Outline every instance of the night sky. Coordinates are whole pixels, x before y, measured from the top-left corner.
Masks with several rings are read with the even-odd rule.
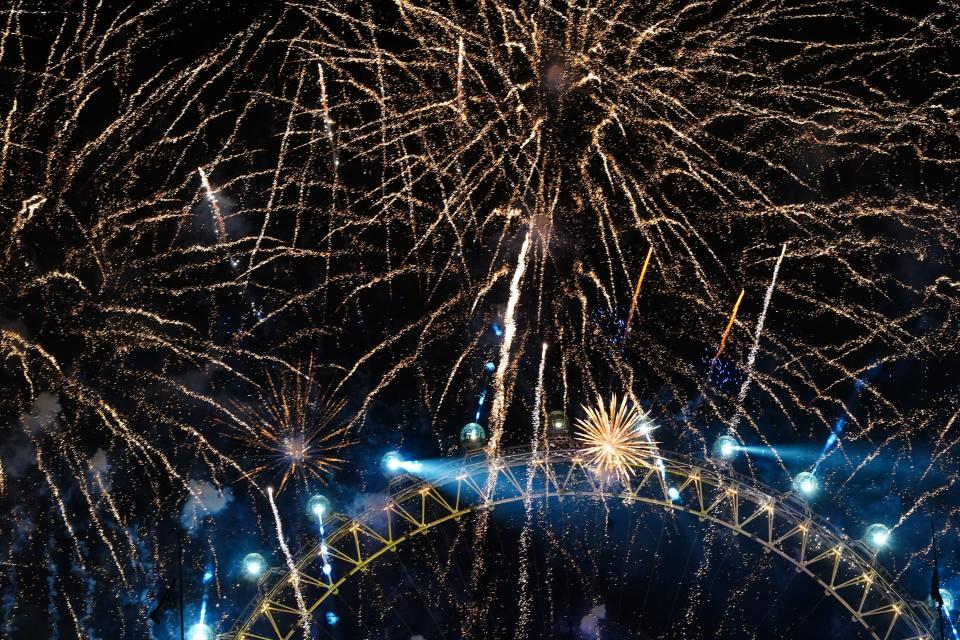
[[[517,0],[42,2],[5,0],[0,15],[0,512],[0,638],[176,639],[228,634],[247,608],[322,536],[307,501],[320,494],[345,518],[378,518],[393,488],[384,456],[392,451],[420,481],[458,464],[462,426],[478,422],[488,438],[479,456],[547,446],[538,431],[553,411],[567,416],[570,439],[549,445],[580,447],[588,409],[621,397],[646,414],[658,447],[786,497],[801,471],[818,480],[809,508],[854,542],[875,522],[892,532],[875,559],[903,597],[923,603],[930,599],[935,531],[940,588],[960,601],[960,366],[960,5],[954,0],[888,6],[863,0],[704,2]],[[423,640],[465,638],[870,638],[869,633],[817,584],[760,546],[695,517],[607,497],[508,505],[444,523],[351,579],[292,636]],[[244,569],[252,552],[273,569],[259,582]],[[714,442],[725,434],[738,443],[730,460],[720,463]],[[615,494],[623,479],[597,472],[596,479]],[[943,609],[948,638],[958,611]]]

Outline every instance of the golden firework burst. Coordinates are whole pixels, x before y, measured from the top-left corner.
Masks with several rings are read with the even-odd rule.
[[[591,464],[603,475],[615,474],[619,479],[626,479],[633,475],[636,467],[648,468],[652,465],[649,461],[655,450],[655,442],[649,437],[653,427],[646,412],[625,397],[618,403],[616,395],[612,395],[609,404],[605,404],[603,398],[598,396],[596,407],[582,406],[588,416],[576,420],[576,436]]]
[[[232,402],[239,424],[231,426],[227,433],[241,442],[249,453],[244,457],[254,465],[245,475],[251,477],[272,472],[280,476],[278,494],[293,480],[302,488],[307,488],[310,478],[323,482],[346,461],[338,455],[351,444],[347,427],[333,423],[346,403],[342,400],[334,400],[324,393],[314,374],[313,358],[297,372],[285,371],[278,375],[266,371],[266,383],[253,402]]]

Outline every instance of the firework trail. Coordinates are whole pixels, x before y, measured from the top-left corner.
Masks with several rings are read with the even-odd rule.
[[[530,539],[532,534],[533,518],[532,494],[537,466],[532,465],[527,468],[526,495],[524,502],[525,517],[520,539],[520,568],[519,572],[520,588],[520,599],[519,618],[515,634],[515,638],[519,639],[528,637],[528,628],[530,621],[532,604],[531,600],[529,566]],[[543,342],[537,380],[537,388],[531,416],[532,426],[531,450],[536,461],[542,433],[541,425],[543,381],[548,344]]]
[[[633,295],[624,332],[625,337],[629,334],[637,302],[641,288],[653,250],[652,245],[648,250],[641,269]]]
[[[530,231],[525,236],[517,260],[510,286],[510,293],[504,316],[504,326],[499,353],[499,360],[492,383],[494,395],[490,415],[490,428],[491,434],[486,448],[488,457],[494,458],[498,455],[500,442],[503,435],[503,425],[506,415],[508,387],[513,386],[506,381],[511,366],[511,349],[516,331],[515,312],[520,296],[520,285],[527,263],[527,256],[530,244]],[[489,514],[483,513],[477,523],[475,537],[481,542],[485,539],[489,525]],[[483,607],[475,606],[470,613],[466,629],[470,632],[475,629],[478,617],[483,615]],[[484,570],[483,562],[477,561],[474,566],[471,577],[471,584],[476,588]],[[496,485],[497,473],[489,473],[484,491],[487,496],[491,496]]]
[[[735,303],[728,322],[723,332],[718,349],[711,361],[715,363],[722,353],[725,347],[728,336],[734,323],[741,303],[745,293],[745,289],[742,289]]]
[[[537,377],[537,384],[533,408],[531,414],[532,429],[531,450],[534,454],[538,453],[541,440],[543,436],[542,424],[544,385],[544,377],[547,353],[548,349],[548,344],[544,342],[541,349],[540,360]]]
[[[59,570],[55,561],[53,561],[51,551],[54,546],[54,540],[53,536],[48,536],[48,548],[46,556],[47,568],[48,573],[47,580],[47,596],[48,600],[47,609],[47,614],[50,625],[50,640],[59,640],[59,634],[60,612],[56,602],[58,594],[57,585],[59,578]]]
[[[291,582],[300,614],[301,622],[305,637],[310,637],[310,619],[300,587],[300,576],[294,560],[287,545],[283,530],[279,512],[275,503],[272,486],[267,488],[267,495],[275,524],[277,540],[290,572]]]
[[[746,366],[747,376],[738,394],[738,403],[742,404],[748,392],[754,366],[759,347],[759,343],[769,307],[776,284],[780,268],[786,252],[786,244],[784,244],[776,261],[770,283],[765,293],[763,305],[761,313],[758,318],[754,334],[754,340],[749,353]]]
[[[771,279],[765,294],[761,313],[758,318],[754,333],[754,339],[747,359],[746,370],[746,376],[737,395],[737,406],[742,406],[748,393],[753,380],[754,366],[759,347],[760,339],[773,293],[775,289],[781,265],[787,248],[785,243],[776,261]],[[739,412],[735,415],[730,429],[735,430],[741,414]]]
[[[205,172],[202,167],[197,169],[205,192],[209,203],[213,212],[217,233],[218,244],[224,245],[228,242],[227,232],[221,211],[215,195]]]
[[[77,637],[81,640],[86,640],[86,635],[81,626],[81,622],[76,613],[73,605],[68,595],[64,593],[64,597],[68,610],[69,614],[73,622]]]
[[[339,157],[335,139],[334,128],[333,130],[334,122],[330,115],[330,109],[328,99],[324,74],[323,65],[318,62],[317,64],[319,76],[321,92],[321,103],[323,115],[323,120],[324,132],[328,140],[330,146],[333,164],[335,168],[339,165]]]
[[[530,244],[530,232],[525,235],[517,260],[517,264],[510,285],[510,293],[504,316],[504,326],[498,365],[494,376],[493,385],[494,394],[490,416],[490,437],[487,449],[489,455],[494,456],[498,453],[502,436],[507,407],[509,389],[512,385],[507,382],[508,371],[512,368],[511,351],[516,332],[516,322],[515,315],[521,292],[520,286],[527,264],[527,257]]]

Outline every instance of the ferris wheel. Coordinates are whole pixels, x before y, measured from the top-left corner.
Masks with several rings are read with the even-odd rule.
[[[769,570],[791,566],[798,577],[814,586],[858,628],[858,637],[892,640],[933,639],[934,615],[926,604],[902,595],[880,565],[879,554],[890,533],[870,531],[861,539],[853,539],[813,514],[803,496],[804,488],[786,493],[775,492],[739,475],[721,460],[699,461],[660,451],[641,463],[629,479],[613,482],[599,475],[576,447],[534,451],[528,448],[508,450],[490,458],[476,447],[463,459],[440,461],[422,479],[406,475],[392,485],[383,502],[354,519],[317,509],[329,535],[297,556],[292,569],[275,570],[262,580],[262,590],[230,632],[220,637],[233,640],[284,640],[313,637],[341,637],[321,631],[323,610],[329,620],[339,617],[328,608],[335,602],[356,616],[371,591],[348,594],[380,564],[393,562],[408,546],[427,545],[425,564],[444,563],[442,545],[474,536],[501,512],[526,513],[529,520],[533,503],[541,516],[550,504],[560,504],[578,520],[599,503],[608,511],[611,504],[640,521],[668,517],[693,529],[719,531],[745,542],[740,553],[777,559],[756,564]],[[560,527],[550,537],[549,545],[562,546],[572,527]],[[531,533],[522,531],[507,547],[521,549]],[[523,592],[543,591],[526,584],[517,589],[522,618]],[[429,598],[419,594],[426,615],[432,616]],[[463,605],[460,617],[476,612],[475,605]],[[389,607],[391,596],[379,587],[379,598]]]

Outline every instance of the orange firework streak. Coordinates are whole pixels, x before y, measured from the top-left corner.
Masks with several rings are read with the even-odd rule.
[[[725,346],[725,343],[736,317],[739,307],[744,296],[745,290],[742,289],[734,306],[732,313],[721,338],[720,344],[717,352],[713,358],[714,361],[720,356]]]
[[[637,283],[633,296],[629,312],[624,335],[625,336],[629,333],[639,294],[650,259],[652,255],[652,245],[648,250]]]

